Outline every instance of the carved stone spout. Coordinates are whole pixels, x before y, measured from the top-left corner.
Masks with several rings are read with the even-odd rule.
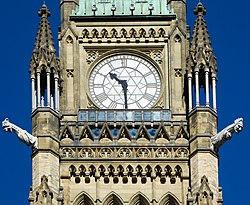
[[[25,130],[24,130],[17,126],[12,123],[10,123],[8,118],[6,118],[2,123],[2,128],[3,128],[5,132],[14,132],[20,140],[24,143],[29,146],[34,146],[32,147],[37,148],[37,137],[34,136],[30,134]]]
[[[228,126],[221,131],[216,135],[211,138],[211,148],[216,150],[223,145],[226,141],[231,139],[233,133],[240,133],[243,128],[243,118],[239,118],[235,120],[234,123]]]

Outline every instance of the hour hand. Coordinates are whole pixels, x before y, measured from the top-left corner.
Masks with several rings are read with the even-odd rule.
[[[112,79],[118,80],[117,75],[118,74],[112,73],[110,72],[109,74],[111,79],[114,80]]]

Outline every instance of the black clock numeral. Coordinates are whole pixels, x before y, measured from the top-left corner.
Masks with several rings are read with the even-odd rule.
[[[142,109],[142,108],[141,104],[137,101],[135,102],[138,108],[141,109]]]
[[[99,101],[102,102],[106,100],[108,98],[106,94],[105,93],[101,93],[96,96]]]
[[[144,74],[144,78],[145,77],[152,75],[152,72],[147,72],[149,73]]]
[[[123,58],[121,60],[122,67],[127,67],[127,59]]]
[[[117,103],[113,101],[112,101],[110,105],[108,107],[112,109],[115,109],[117,107]]]
[[[94,84],[94,88],[102,88],[103,86],[103,84]]]
[[[156,88],[157,86],[157,84],[155,83],[148,83],[147,86],[149,88]]]
[[[107,63],[107,65],[112,69],[110,70],[114,70],[115,69],[111,63]]]
[[[146,93],[147,94],[144,94],[143,98],[149,101],[152,101],[154,98],[154,96],[150,94]]]

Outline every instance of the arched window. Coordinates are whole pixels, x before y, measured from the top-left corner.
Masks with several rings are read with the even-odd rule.
[[[113,192],[109,194],[104,200],[103,205],[123,205],[122,199],[115,193]]]
[[[73,204],[74,205],[94,205],[93,199],[84,192],[80,194],[76,197],[76,198]]]
[[[128,204],[133,205],[148,205],[150,204],[149,201],[146,196],[145,196],[141,193],[137,193],[132,199],[130,203]]]
[[[179,205],[178,199],[173,195],[169,193],[165,195],[165,197],[164,195],[160,201],[159,205]]]

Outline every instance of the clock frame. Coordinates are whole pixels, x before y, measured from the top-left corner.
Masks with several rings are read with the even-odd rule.
[[[157,68],[151,62],[144,58],[137,55],[131,54],[117,54],[105,58],[98,62],[90,72],[88,85],[91,98],[98,108],[105,109],[125,109],[125,101],[124,90],[121,84],[119,84],[118,79],[121,81],[126,81],[127,85],[127,101],[128,109],[147,109],[152,108],[159,98],[161,91],[161,81],[160,74]],[[110,77],[110,73],[117,75],[117,79],[115,80]]]

